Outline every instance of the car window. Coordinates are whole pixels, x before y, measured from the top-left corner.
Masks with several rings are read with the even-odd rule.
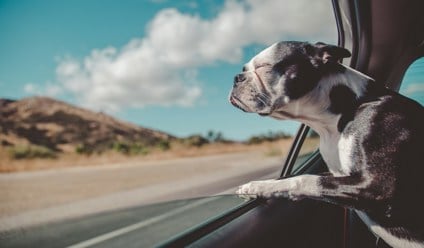
[[[422,105],[424,105],[424,58],[420,58],[410,65],[403,79],[400,90],[399,92],[404,95],[413,99],[418,102]]]
[[[154,247],[175,236],[180,233],[184,233],[193,228],[226,211],[243,202],[243,199],[235,196],[225,195],[211,197],[187,199],[133,207],[126,209],[120,209],[109,212],[102,213],[49,223],[26,228],[17,235],[16,232],[2,232],[0,242],[3,247],[71,247],[75,248],[80,247]]]
[[[318,150],[319,146],[319,140],[320,140],[319,136],[314,130],[310,129],[309,130],[304,141],[299,151],[299,153],[290,172],[290,174],[294,174],[302,168],[302,164],[303,166],[307,160]]]

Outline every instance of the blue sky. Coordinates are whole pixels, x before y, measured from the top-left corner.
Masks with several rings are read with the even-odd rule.
[[[229,0],[213,1],[129,0],[125,1],[97,0],[50,1],[46,0],[0,1],[0,97],[17,99],[34,95],[46,95],[97,111],[103,111],[130,122],[171,133],[178,136],[185,136],[195,133],[205,134],[209,130],[221,131],[228,138],[242,140],[252,135],[274,131],[296,132],[298,124],[293,122],[283,122],[243,113],[230,105],[227,99],[233,77],[250,58],[266,46],[280,40],[303,40],[336,43],[336,31],[330,1],[289,0],[285,1],[273,0],[258,1],[248,0],[233,1]],[[408,85],[401,89],[423,100],[423,64],[421,60]]]

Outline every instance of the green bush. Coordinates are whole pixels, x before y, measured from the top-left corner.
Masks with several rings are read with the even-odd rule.
[[[121,153],[128,154],[130,150],[130,146],[126,143],[122,142],[115,142],[114,144],[113,142],[112,148],[113,150],[118,152]]]
[[[134,155],[146,155],[150,152],[149,148],[140,144],[134,143],[129,145],[129,152],[125,154]]]
[[[266,140],[262,137],[258,136],[254,136],[250,138],[249,138],[247,142],[247,144],[259,144],[265,141]]]
[[[88,145],[84,144],[80,144],[75,147],[75,152],[79,154],[87,154],[89,155],[93,153],[93,148]]]
[[[169,141],[165,140],[160,140],[158,144],[157,145],[157,146],[160,150],[165,151],[169,150],[171,146]]]
[[[23,159],[42,158],[56,158],[57,156],[55,152],[47,147],[35,145],[17,145],[19,146],[14,146],[9,148],[9,152],[10,156],[14,159]]]
[[[188,137],[182,139],[182,143],[190,147],[200,147],[204,145],[209,143],[209,141],[205,138],[200,135],[192,135]]]
[[[259,135],[250,137],[247,141],[246,143],[249,144],[259,144],[268,141],[275,141],[277,140],[291,138],[291,135],[287,134],[283,132],[273,132],[271,131],[266,134]]]
[[[145,155],[149,153],[150,152],[148,148],[148,147],[138,143],[120,142],[116,142],[112,144],[112,149],[120,153],[122,153],[128,155]]]
[[[226,141],[224,137],[222,132],[216,132],[212,130],[209,130],[206,135],[206,139],[211,143],[217,143],[222,142],[220,143],[225,143]]]

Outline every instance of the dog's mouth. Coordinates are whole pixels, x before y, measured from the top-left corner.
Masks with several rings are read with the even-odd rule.
[[[247,110],[249,110],[248,106],[243,103],[240,99],[232,95],[231,95],[229,99],[230,103],[237,108],[245,112],[250,112]]]
[[[245,104],[238,98],[235,96],[231,95],[229,99],[230,103],[237,108],[245,112],[250,112],[254,113],[255,112],[261,116],[268,116],[272,113],[266,112],[259,112],[251,110],[251,108]]]

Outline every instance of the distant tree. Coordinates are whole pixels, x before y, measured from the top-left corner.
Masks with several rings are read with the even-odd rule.
[[[182,139],[182,142],[187,145],[191,147],[193,146],[196,147],[200,147],[204,145],[209,143],[209,140],[205,138],[201,135],[197,134],[195,134],[188,137]]]
[[[268,132],[269,133],[252,136],[247,140],[247,144],[259,144],[265,142],[269,142],[278,140],[283,139],[291,138],[292,137],[291,135],[284,132],[283,131],[277,132],[268,131]]]
[[[218,132],[215,134],[214,141],[215,142],[220,142],[224,141],[224,137],[222,133],[223,132]]]
[[[169,150],[171,147],[170,142],[167,140],[160,140],[157,145],[158,148],[163,151]]]
[[[8,148],[9,154],[13,159],[24,159],[43,158],[57,158],[57,154],[52,150],[47,147],[36,145],[19,145],[15,146],[11,146]]]
[[[215,132],[212,130],[210,130],[207,132],[206,139],[210,141],[208,142],[213,142],[213,140],[215,136]]]
[[[214,130],[209,130],[207,133],[205,138],[211,143],[220,142],[224,142],[226,141],[224,137],[222,132],[218,131],[219,132],[212,131]]]

